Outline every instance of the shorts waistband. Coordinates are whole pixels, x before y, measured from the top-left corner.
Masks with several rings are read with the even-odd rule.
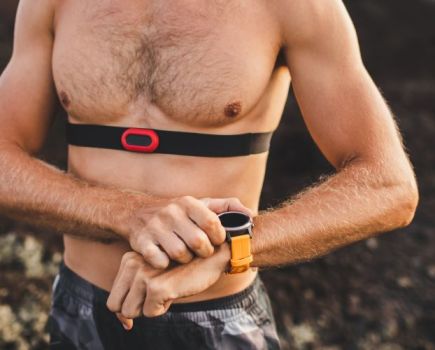
[[[241,291],[231,295],[209,300],[172,304],[168,311],[171,312],[192,312],[222,309],[241,308],[247,309],[254,304],[258,296],[258,290],[262,282],[258,275],[248,287]],[[59,288],[79,298],[85,303],[91,305],[95,303],[101,303],[105,304],[109,296],[109,292],[94,285],[77,274],[68,267],[62,262],[60,269],[59,274],[55,283],[55,288]]]

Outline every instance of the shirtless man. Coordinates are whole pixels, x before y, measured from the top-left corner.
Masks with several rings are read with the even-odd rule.
[[[252,241],[253,267],[277,266],[309,260],[356,241],[409,224],[417,207],[418,193],[414,173],[402,145],[401,138],[388,107],[363,66],[353,25],[340,0],[223,1],[51,0],[22,0],[18,10],[13,57],[0,79],[0,206],[2,214],[64,233],[65,263],[55,284],[51,322],[53,347],[89,349],[113,348],[188,349],[218,348],[227,349],[278,348],[269,302],[254,268],[238,274],[225,274],[231,254],[217,214],[231,209],[252,215],[255,225]],[[44,142],[58,98],[73,124],[92,124],[215,134],[233,134],[273,131],[278,125],[291,81],[307,127],[322,152],[337,172],[271,211],[257,213],[268,152],[236,157],[207,157],[166,154],[149,154],[69,145],[68,174],[60,171],[34,158]],[[115,315],[123,321],[124,330]]]

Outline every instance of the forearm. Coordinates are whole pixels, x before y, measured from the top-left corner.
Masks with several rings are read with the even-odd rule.
[[[397,168],[394,173],[380,165],[370,167],[361,162],[353,162],[334,175],[307,189],[291,200],[285,203],[278,209],[265,212],[255,219],[255,234],[252,241],[253,245],[254,266],[272,266],[295,263],[312,259],[326,254],[335,249],[369,237],[376,233],[389,231],[408,224],[413,216],[418,196],[412,171],[407,165]],[[400,175],[403,171],[410,175]]]
[[[31,224],[41,226],[51,230],[92,239],[103,240],[126,238],[131,228],[135,223],[131,221],[140,210],[141,219],[146,217],[148,206],[157,204],[159,199],[142,193],[136,193],[110,188],[106,188],[89,184],[63,172],[30,156],[18,146],[8,143],[0,143],[0,212],[5,215]]]

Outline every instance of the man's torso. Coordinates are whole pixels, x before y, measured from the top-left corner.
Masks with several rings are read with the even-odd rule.
[[[168,2],[150,1],[106,1],[91,2],[70,0],[57,3],[55,14],[55,39],[53,51],[53,74],[59,98],[68,113],[71,122],[224,134],[271,131],[277,127],[286,98],[290,79],[287,68],[279,64],[280,40],[279,30],[265,1],[254,6],[245,2],[203,1]],[[207,158],[165,155],[148,155],[101,149],[82,148],[70,146],[68,166],[71,173],[90,182],[131,189],[165,197],[188,195],[199,197],[238,197],[246,205],[256,212],[264,176],[267,154],[230,158]],[[65,262],[77,273],[104,289],[109,289],[117,271],[122,254],[130,248],[126,243],[105,244],[75,239],[67,235],[65,239]],[[215,286],[193,299],[198,300],[234,293],[248,286],[256,273],[250,272],[235,276],[224,276]]]

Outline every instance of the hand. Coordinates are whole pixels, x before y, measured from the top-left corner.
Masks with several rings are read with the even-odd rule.
[[[123,255],[118,272],[112,287],[111,292],[107,301],[107,305],[108,309],[114,312],[123,325],[126,330],[130,330],[133,326],[133,318],[141,315],[144,302],[144,294],[151,278],[159,274],[163,273],[163,270],[154,268],[145,262],[142,256],[135,252],[128,252]]]
[[[199,258],[194,259],[188,264],[178,266],[161,274],[154,276],[151,280],[147,290],[145,302],[143,306],[143,314],[148,317],[154,317],[159,316],[165,313],[174,300],[192,296],[200,293],[206,290],[216,282],[226,270],[231,257],[230,248],[226,243],[216,248],[215,254],[207,259]]]
[[[174,300],[198,294],[205,290],[215,283],[224,271],[230,259],[230,250],[226,243],[217,248],[213,256],[206,259],[196,258],[187,264],[178,266],[167,271],[155,269],[148,265],[140,255],[134,252],[125,253],[106,305],[111,311],[116,313],[126,329],[131,329],[133,324],[132,319],[143,315],[150,317],[158,316],[165,313]]]
[[[207,198],[199,200],[189,196],[185,196],[166,203],[153,211],[144,222],[140,222],[129,236],[129,242],[132,249],[142,255],[146,262],[155,268],[162,269],[167,268],[171,259],[184,264],[192,261],[194,254],[203,258],[211,256],[214,251],[214,247],[223,243],[225,239],[225,231],[220,222],[217,213],[231,210],[240,211],[252,216],[251,210],[247,208],[236,198],[217,199]]]

